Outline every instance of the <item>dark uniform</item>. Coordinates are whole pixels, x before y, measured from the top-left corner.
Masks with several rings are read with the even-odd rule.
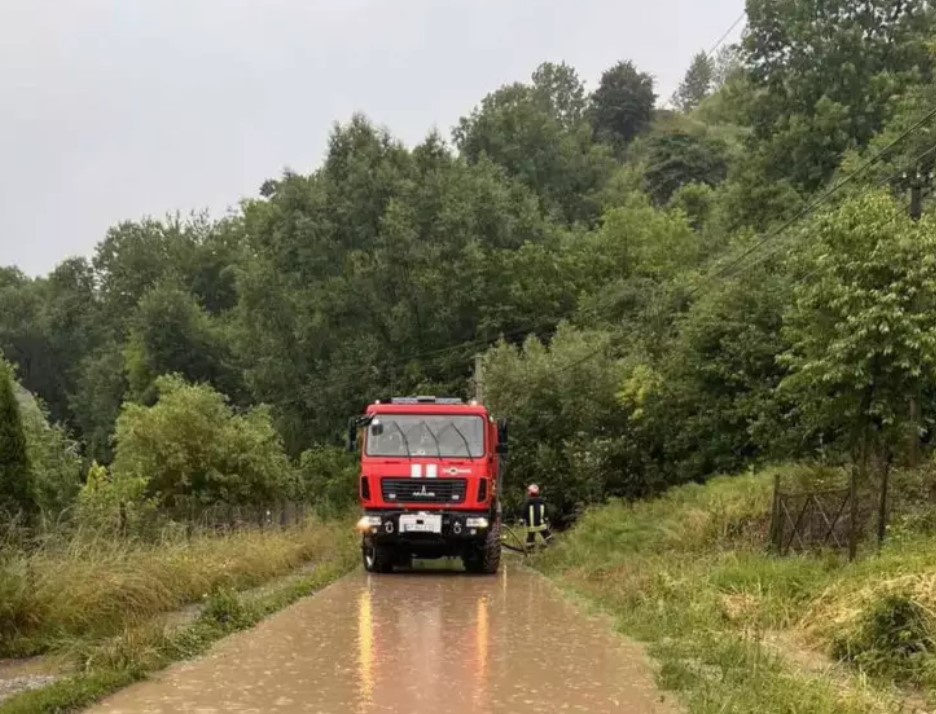
[[[547,543],[552,537],[546,516],[546,508],[544,500],[538,496],[532,496],[527,499],[524,508],[523,520],[527,528],[527,545],[535,545],[537,533],[541,534]]]

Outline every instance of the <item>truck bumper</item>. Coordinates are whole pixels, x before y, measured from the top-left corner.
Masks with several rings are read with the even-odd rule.
[[[414,546],[442,546],[446,544],[463,544],[473,540],[483,539],[494,524],[492,514],[488,511],[479,512],[461,511],[430,511],[424,512],[402,511],[367,511],[358,523],[358,529],[366,539],[379,543],[410,544]],[[431,524],[437,517],[440,521],[439,531],[423,531],[415,532],[407,529],[407,523],[401,524],[401,517],[410,522],[423,520]]]

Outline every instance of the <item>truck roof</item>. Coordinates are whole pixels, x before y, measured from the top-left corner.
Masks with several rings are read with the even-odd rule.
[[[376,402],[368,406],[367,414],[458,414],[488,416],[488,409],[474,401],[466,403],[459,399],[450,398],[422,397],[408,397],[404,398],[395,398],[387,402]]]

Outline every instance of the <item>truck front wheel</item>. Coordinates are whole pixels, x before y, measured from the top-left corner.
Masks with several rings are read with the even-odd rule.
[[[501,553],[500,522],[496,521],[487,532],[483,541],[479,544],[472,547],[463,557],[464,568],[467,572],[475,574],[496,574],[499,568]]]
[[[363,563],[366,571],[372,573],[388,573],[392,572],[395,559],[395,553],[391,547],[377,543],[371,540],[363,540],[362,547]]]

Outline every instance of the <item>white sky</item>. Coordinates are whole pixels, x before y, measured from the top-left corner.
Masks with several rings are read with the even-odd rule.
[[[90,255],[108,227],[122,220],[207,208],[218,216],[287,166],[308,173],[320,163],[332,123],[360,110],[411,145],[435,126],[448,138],[450,128],[486,94],[504,83],[526,79],[541,61],[567,61],[593,89],[602,70],[625,58],[655,76],[662,100],[670,96],[696,51],[708,50],[744,9],[743,0],[395,0],[0,0],[0,265],[16,264],[29,274],[44,273],[68,255]]]

